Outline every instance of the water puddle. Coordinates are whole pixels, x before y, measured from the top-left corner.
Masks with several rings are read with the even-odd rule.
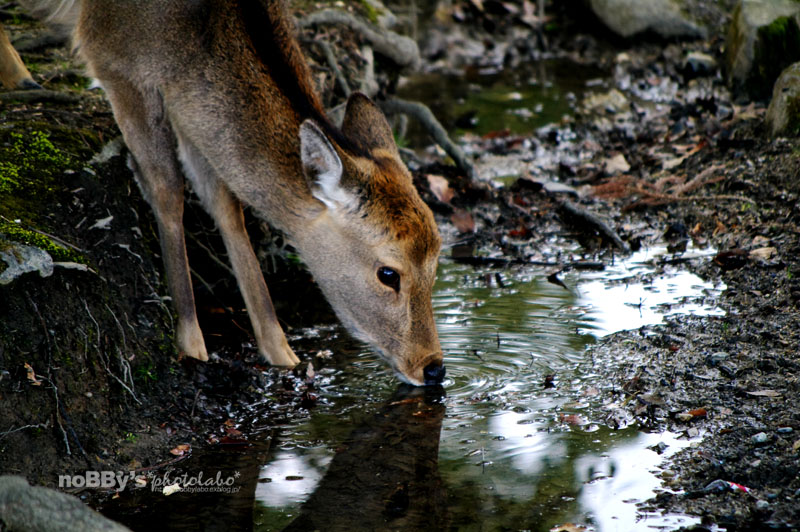
[[[349,516],[369,527],[439,525],[461,530],[529,529],[542,531],[564,522],[591,524],[598,530],[650,530],[654,527],[674,528],[695,522],[683,516],[649,516],[638,513],[634,502],[648,499],[661,482],[652,474],[664,457],[650,448],[664,443],[667,455],[690,444],[668,433],[648,434],[631,425],[612,430],[604,420],[619,406],[609,402],[608,367],[601,361],[588,360],[585,347],[598,337],[620,329],[658,322],[668,313],[717,314],[721,311],[697,301],[722,289],[683,271],[665,272],[649,264],[660,252],[640,252],[603,272],[583,273],[564,279],[570,290],[548,283],[542,271],[522,268],[503,270],[479,269],[454,263],[443,263],[433,299],[448,370],[445,405],[427,435],[414,434],[430,448],[438,445],[438,467],[432,467],[424,497],[434,497],[437,487],[447,492],[434,513],[447,521],[408,520],[419,500],[407,499],[403,522],[386,514],[387,492],[403,488],[405,481],[383,472],[389,487],[370,484],[386,465],[371,463],[375,450],[363,454],[364,439],[374,438],[373,446],[390,445],[391,434],[404,439],[417,416],[430,415],[423,403],[416,404],[403,416],[391,411],[391,400],[384,402],[396,383],[371,355],[360,355],[351,368],[330,376],[329,390],[359,407],[341,412],[333,403],[290,427],[272,460],[263,467],[255,499],[260,507],[257,530],[276,530],[293,521],[319,526],[330,507],[319,500],[320,485],[328,493],[327,484],[355,483],[362,494],[357,501],[362,510]],[[341,479],[328,480],[332,461],[346,460],[350,472]],[[420,456],[408,451],[391,455],[389,462],[419,464]],[[365,490],[385,494],[376,501],[364,501]],[[362,385],[381,381],[383,390]],[[391,427],[385,426],[385,417],[392,417]],[[364,512],[378,519],[367,522]]]
[[[527,134],[544,125],[560,121],[564,115],[572,114],[572,106],[604,72],[595,68],[577,64],[564,60],[548,60],[516,69],[490,72],[470,71],[456,75],[440,74],[420,74],[409,77],[398,91],[398,96],[412,100],[424,101],[447,129],[457,135],[466,131],[479,135],[495,134],[501,132],[516,134]],[[408,139],[415,145],[428,145],[427,136],[415,124],[410,124]]]

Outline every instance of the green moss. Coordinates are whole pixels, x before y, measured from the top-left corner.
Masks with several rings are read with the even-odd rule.
[[[0,221],[0,251],[4,246],[4,240],[34,246],[45,251],[50,254],[54,261],[61,262],[70,262],[87,263],[86,258],[76,251],[66,248],[58,244],[50,238],[37,232],[28,230],[21,227],[15,223]]]
[[[361,5],[364,10],[365,14],[368,20],[374,24],[377,24],[380,13],[378,11],[372,3],[366,0],[361,0]]]
[[[750,93],[759,98],[765,99],[770,96],[775,80],[786,67],[800,59],[800,28],[797,21],[794,17],[780,17],[769,24],[758,29],[758,36],[754,45],[754,62],[758,70],[758,75],[750,81]]]

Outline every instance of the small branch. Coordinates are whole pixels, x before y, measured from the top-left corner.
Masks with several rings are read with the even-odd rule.
[[[472,180],[477,180],[478,176],[474,167],[462,151],[449,137],[447,133],[428,107],[421,103],[394,98],[378,102],[382,110],[388,114],[405,114],[416,119],[425,127],[436,143],[440,145],[462,171]]]
[[[49,423],[41,423],[37,424],[26,425],[0,433],[0,439],[1,439],[11,434],[24,430],[32,428],[36,428],[45,429],[49,428]]]
[[[572,219],[573,223],[576,221],[583,225],[586,225],[596,230],[619,249],[625,252],[630,252],[630,246],[620,238],[618,234],[602,220],[594,214],[582,209],[568,200],[559,200],[558,206],[562,213],[566,214],[568,219]]]
[[[334,9],[325,9],[307,15],[298,21],[298,27],[303,28],[319,25],[330,25],[343,26],[361,35],[365,40],[369,41],[377,52],[389,58],[402,68],[408,67],[415,70],[421,62],[418,46],[414,40],[391,31],[380,29],[346,12]]]

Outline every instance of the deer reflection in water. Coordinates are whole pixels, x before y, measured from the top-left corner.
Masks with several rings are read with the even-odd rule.
[[[438,530],[446,528],[446,492],[437,468],[440,434],[445,411],[443,390],[439,387],[413,388],[403,385],[379,412],[351,433],[333,459],[325,475],[314,492],[302,506],[299,516],[284,530],[288,531],[315,530]]]

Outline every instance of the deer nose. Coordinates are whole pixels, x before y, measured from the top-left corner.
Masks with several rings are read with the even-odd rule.
[[[424,383],[425,386],[437,386],[442,384],[447,370],[440,360],[429,364],[423,369]]]

